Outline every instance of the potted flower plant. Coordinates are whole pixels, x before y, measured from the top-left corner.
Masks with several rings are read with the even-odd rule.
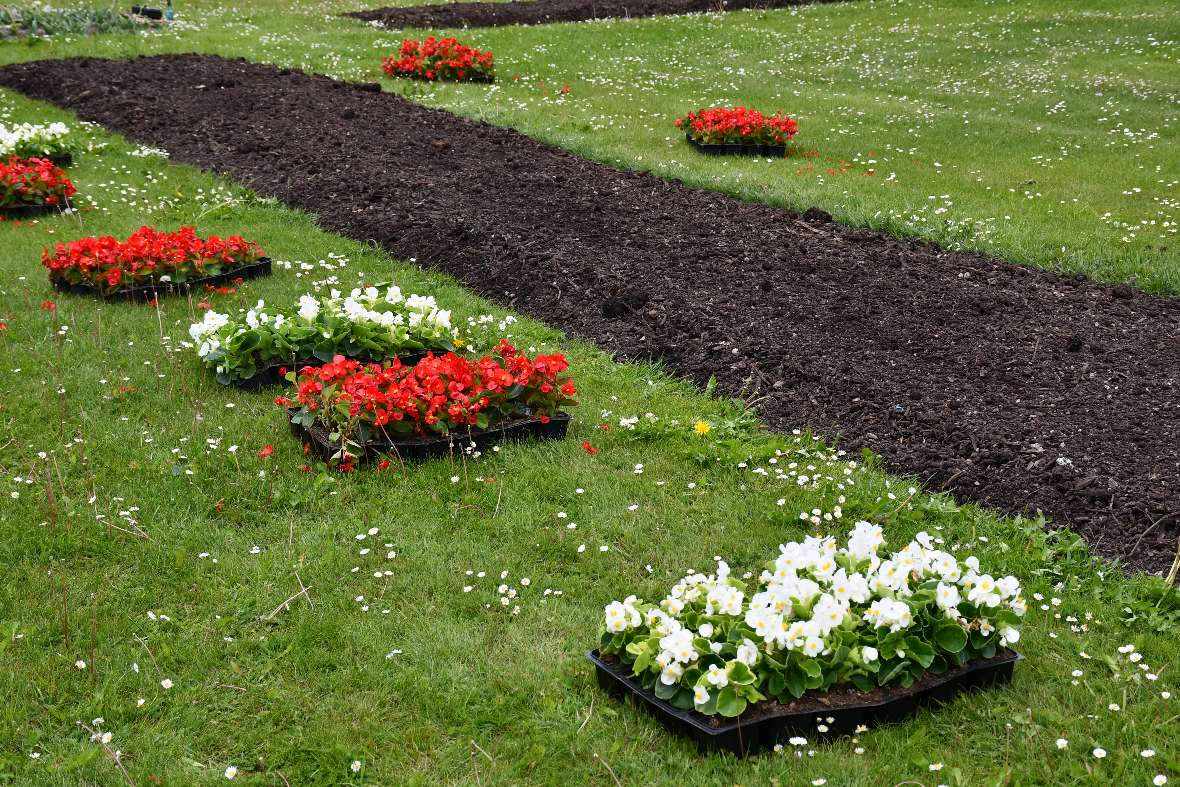
[[[200,238],[193,227],[183,227],[174,233],[143,226],[123,241],[110,236],[88,237],[59,244],[42,252],[42,263],[48,270],[51,283],[60,291],[99,295],[105,298],[150,298],[180,290],[269,274],[272,264],[259,246],[238,236]]]
[[[331,361],[338,356],[366,362],[401,358],[403,364],[418,360],[428,352],[445,353],[467,344],[451,321],[452,311],[440,308],[433,296],[405,295],[397,285],[383,285],[353,290],[346,296],[335,290],[323,299],[304,294],[295,308],[273,308],[261,301],[237,318],[211,310],[205,313],[202,321],[189,327],[193,345],[204,364],[214,370],[219,382],[252,389],[283,382],[286,370]]]
[[[11,155],[5,162],[0,162],[0,214],[12,217],[33,215],[69,207],[69,200],[76,192],[75,186],[62,170],[48,160],[40,158],[22,159]]]
[[[749,582],[734,576],[723,560],[713,574],[689,573],[664,598],[651,603],[633,596],[607,605],[598,651],[588,654],[596,665],[600,683],[615,692],[634,694],[672,728],[696,738],[700,745],[743,753],[774,745],[787,735],[815,733],[817,714],[828,734],[850,733],[862,725],[903,717],[924,701],[943,700],[961,689],[1008,679],[1019,656],[1009,649],[1018,640],[1026,604],[1016,577],[993,578],[973,556],[962,559],[941,548],[927,533],[921,533],[900,552],[882,556],[883,528],[859,521],[842,547],[831,537],[811,537],[782,545],[778,556]]]
[[[798,130],[797,121],[780,113],[766,115],[757,110],[740,107],[717,107],[687,112],[686,116],[676,119],[675,126],[685,132],[687,141],[699,150],[709,155],[734,154],[759,155],[778,157],[786,155],[788,146]]]
[[[293,432],[321,457],[346,471],[361,463],[387,454],[406,459],[425,459],[472,447],[482,449],[506,439],[564,437],[571,417],[562,409],[574,405],[575,383],[566,373],[569,364],[561,353],[530,358],[502,339],[493,352],[475,361],[453,353],[428,355],[414,365],[403,365],[397,358],[385,365],[361,363],[341,357],[319,367],[306,367],[295,374],[295,399],[277,397],[275,403],[288,408]]]
[[[494,80],[494,57],[492,51],[482,51],[460,43],[454,38],[437,39],[432,36],[421,41],[410,39],[403,40],[397,56],[388,57],[383,60],[382,69],[389,77],[406,77],[432,81],[483,81],[490,82]]]
[[[69,126],[60,122],[47,124],[31,124],[25,123],[11,126],[0,124],[0,159],[15,156],[22,159],[35,158],[47,159],[59,167],[71,166],[77,146],[71,136]]]

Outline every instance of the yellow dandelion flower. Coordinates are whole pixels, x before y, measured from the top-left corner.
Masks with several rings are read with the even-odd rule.
[[[710,432],[712,426],[706,421],[700,420],[695,423],[693,428],[696,433],[700,435],[704,435]]]

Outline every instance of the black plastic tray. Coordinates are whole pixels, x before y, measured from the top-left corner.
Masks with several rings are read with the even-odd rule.
[[[53,288],[59,292],[82,295],[97,296],[106,300],[148,301],[159,296],[185,292],[208,285],[216,286],[238,279],[251,279],[272,274],[272,260],[268,257],[263,257],[254,263],[223,273],[180,282],[159,283],[124,289],[108,294],[87,284],[72,284],[56,279],[50,279]]]
[[[645,705],[669,731],[694,739],[701,751],[724,751],[743,756],[770,749],[793,735],[831,737],[853,734],[860,725],[873,726],[907,719],[923,706],[944,704],[963,691],[1008,682],[1012,677],[1014,666],[1024,657],[1014,651],[1008,651],[990,660],[975,662],[938,676],[921,687],[895,688],[886,698],[860,703],[810,707],[802,710],[774,712],[762,715],[751,721],[706,716],[695,711],[677,709],[641,686],[623,667],[603,661],[596,649],[585,654],[595,666],[599,685],[614,696],[625,696],[629,693]],[[820,734],[817,726],[822,723],[828,728]]]
[[[787,145],[739,144],[728,143],[724,144],[707,144],[696,141],[687,133],[686,140],[699,151],[707,155],[737,155],[758,156],[776,158],[781,158],[786,155]]]
[[[7,219],[21,219],[59,212],[64,207],[68,207],[68,205],[25,204],[23,205],[15,205],[4,207],[0,207],[0,215]]]
[[[250,379],[240,379],[232,380],[230,384],[244,390],[258,390],[264,388],[287,384],[286,380],[279,375],[279,369],[285,368],[289,371],[297,371],[306,366],[322,366],[324,362],[314,357],[306,357],[271,362],[262,367]],[[427,352],[419,352],[397,355],[404,366],[412,366],[426,357]],[[365,359],[357,358],[363,363],[382,363],[393,358],[381,359],[369,358]],[[446,351],[436,351],[437,355]]]
[[[392,441],[383,439],[371,441],[360,447],[352,446],[351,450],[358,454],[357,463],[365,463],[386,455],[396,456],[404,460],[419,461],[448,456],[466,451],[473,443],[482,452],[501,442],[530,439],[563,439],[573,418],[567,413],[557,413],[546,424],[535,418],[519,419],[483,430],[475,429],[467,432],[429,438],[410,438]],[[331,461],[340,448],[340,442],[329,441],[327,432],[317,425],[307,428],[300,423],[291,422],[292,433],[311,448],[312,452],[325,461]],[[288,408],[288,414],[293,417],[300,408]]]
[[[59,168],[65,168],[70,167],[73,163],[73,153],[65,153],[60,155],[50,156],[46,158]]]

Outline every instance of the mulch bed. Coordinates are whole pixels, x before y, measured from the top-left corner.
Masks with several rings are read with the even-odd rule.
[[[380,243],[396,255],[449,272],[474,290],[629,358],[663,358],[670,370],[702,383],[715,374],[722,392],[758,391],[760,414],[776,429],[810,425],[849,448],[871,447],[896,471],[916,474],[934,486],[1009,512],[1042,511],[1083,535],[1098,552],[1150,571],[1170,566],[1180,520],[1180,301],[1018,266],[832,223],[822,211],[790,212],[591,162],[513,132],[418,106],[374,88],[214,57],[185,55],[110,61],[83,58],[0,67],[0,83],[67,108],[143,143],[165,147],[175,160],[216,170],[319,216],[324,228]]]
[[[348,13],[347,15],[369,22],[378,22],[389,28],[451,29],[455,28],[542,24],[564,22],[579,22],[597,19],[643,17],[750,9],[766,9],[824,2],[833,2],[837,0],[524,0],[513,2],[459,2],[407,7],[389,7]]]

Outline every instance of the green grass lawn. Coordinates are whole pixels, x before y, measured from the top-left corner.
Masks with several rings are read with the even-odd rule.
[[[1083,4],[1061,0],[905,0],[898,2],[852,2],[766,12],[466,31],[462,38],[496,53],[500,80],[495,86],[386,86],[422,101],[519,129],[590,157],[800,209],[817,204],[847,222],[924,237],[952,247],[985,250],[1009,259],[1113,281],[1131,280],[1151,291],[1180,293],[1180,153],[1177,148],[1180,63],[1174,43],[1180,35],[1180,8],[1167,0],[1090,0]],[[350,79],[377,79],[381,55],[394,51],[402,36],[335,15],[365,5],[354,0],[292,4],[270,0],[233,6],[212,0],[180,0],[180,17],[198,28],[162,34],[4,45],[0,62],[84,53],[115,56],[174,51],[204,51],[297,67]],[[776,163],[703,157],[688,149],[671,124],[675,117],[701,105],[739,103],[797,114],[801,127],[798,143],[809,156]]]
[[[736,403],[716,401],[651,367],[615,364],[602,353],[525,319],[511,329],[520,345],[568,351],[581,387],[578,420],[566,442],[510,446],[480,458],[341,476],[310,468],[269,395],[221,388],[183,345],[200,298],[162,300],[159,309],[53,295],[37,259],[44,245],[83,235],[195,223],[201,232],[242,232],[291,265],[211,302],[220,310],[293,300],[313,288],[395,278],[407,290],[431,291],[464,316],[501,312],[449,281],[317,228],[313,219],[197,171],[134,154],[135,147],[96,128],[73,174],[84,211],[27,225],[0,224],[0,557],[0,781],[55,785],[125,783],[121,770],[78,723],[108,731],[133,784],[221,784],[230,765],[245,784],[831,784],[1150,784],[1158,773],[1180,781],[1180,688],[1176,677],[1180,600],[1155,577],[1126,577],[1091,559],[1075,537],[922,493],[858,456],[842,456],[805,436],[768,436]],[[758,570],[782,542],[813,532],[799,513],[843,511],[827,529],[842,536],[858,518],[880,522],[896,549],[923,528],[1023,581],[1031,603],[1014,684],[858,737],[745,760],[700,755],[637,709],[603,695],[581,653],[595,644],[604,604],[631,593],[658,596],[688,568],[705,569],[721,554],[739,571]],[[420,97],[523,126],[607,160],[617,157],[752,195],[777,165],[744,162],[681,170],[671,162],[688,154],[663,142],[633,143],[644,126],[671,137],[654,95],[620,87],[626,66],[645,91],[669,91],[638,58],[687,64],[700,40],[667,49],[674,36],[725,36],[725,24],[758,40],[809,19],[832,35],[855,22],[859,42],[866,13],[896,19],[906,5],[856,5],[743,17],[747,25],[701,18],[587,26],[577,46],[599,52],[603,83],[573,82],[564,100],[505,79],[488,100],[485,87],[436,88]],[[0,45],[0,59],[201,49],[359,77],[394,38],[324,16],[335,4],[278,18],[271,3],[247,12],[202,6],[201,29],[158,37]],[[828,205],[890,191],[871,180],[784,176],[769,182],[763,197]],[[562,67],[535,48],[548,35],[573,38],[579,28],[479,33],[498,51],[506,74],[527,69],[556,83]],[[1089,223],[1069,240],[1119,251],[1103,258],[1107,276],[1154,270],[1161,288],[1171,280],[1164,260],[1136,256]],[[1029,212],[991,239],[1012,251],[1066,229],[1059,216]],[[50,121],[68,114],[0,92],[0,120]],[[923,191],[958,171],[938,152],[944,176],[897,164],[898,187]],[[860,124],[846,120],[848,134],[869,134],[884,94],[864,83]],[[1098,171],[1111,154],[1092,151],[1076,189],[1122,189]],[[613,48],[610,38],[664,40],[664,54]],[[644,109],[593,140],[586,124],[609,124],[632,100]],[[1135,92],[1168,81],[1124,65]],[[949,31],[966,10],[920,11]],[[1001,6],[1014,30],[1039,6]],[[631,432],[618,419],[648,413],[659,422]],[[934,146],[927,126],[922,140],[894,135],[893,146]],[[1126,12],[1128,30],[1148,30],[1157,22]],[[1030,144],[1012,116],[1013,145]],[[795,464],[785,479],[757,474]],[[948,51],[967,61],[968,49],[945,42]],[[713,427],[703,438],[692,430],[698,419]]]

